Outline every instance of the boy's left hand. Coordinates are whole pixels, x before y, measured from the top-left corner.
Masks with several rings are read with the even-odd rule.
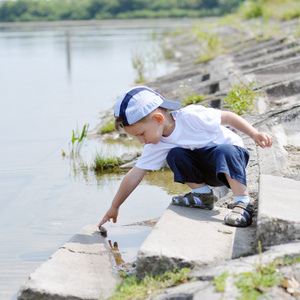
[[[252,138],[261,148],[270,147],[272,146],[273,142],[273,137],[268,134],[264,132],[258,132],[254,134]]]

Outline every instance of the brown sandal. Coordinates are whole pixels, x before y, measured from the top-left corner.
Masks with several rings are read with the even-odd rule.
[[[224,217],[225,224],[238,227],[245,227],[251,224],[252,223],[253,205],[251,204],[246,204],[242,202],[238,202],[234,204],[233,209],[229,214]]]

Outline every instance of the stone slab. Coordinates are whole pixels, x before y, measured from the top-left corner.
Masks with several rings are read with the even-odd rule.
[[[257,229],[257,236],[258,240],[261,240],[263,246],[275,245],[298,239],[300,238],[300,219],[299,215],[300,207],[300,181],[296,181],[291,179],[270,175],[261,174],[260,177],[258,214]]]
[[[155,274],[161,273],[169,269],[173,269],[177,267],[185,267],[202,266],[230,259],[253,252],[253,242],[255,235],[255,227],[251,226],[244,228],[231,227],[224,224],[224,218],[231,210],[219,207],[215,207],[212,211],[170,205],[140,248],[137,259],[137,275],[142,276],[147,272]]]
[[[24,300],[45,299],[43,300],[62,299],[106,299],[111,296],[116,284],[116,276],[113,267],[113,262],[109,251],[106,247],[105,240],[100,234],[96,225],[87,225],[67,243],[53,254],[50,259],[41,265],[35,272],[30,275],[29,280],[22,285],[19,292],[18,299]]]

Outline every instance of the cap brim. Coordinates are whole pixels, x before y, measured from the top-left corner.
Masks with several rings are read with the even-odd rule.
[[[172,100],[163,99],[163,103],[159,106],[161,107],[169,110],[176,110],[180,109],[182,104],[179,102]]]

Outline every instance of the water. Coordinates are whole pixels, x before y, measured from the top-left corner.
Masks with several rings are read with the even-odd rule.
[[[38,26],[19,26],[0,31],[0,204],[0,299],[15,299],[20,286],[36,268],[86,224],[97,224],[107,210],[124,174],[109,174],[97,177],[91,172],[86,173],[73,169],[74,162],[67,157],[63,158],[62,149],[68,154],[72,130],[82,126],[86,122],[93,128],[100,122],[99,113],[111,108],[119,95],[132,85],[136,76],[131,63],[132,51],[148,51],[152,49],[159,49],[159,38],[165,32],[191,24],[187,20],[167,21],[124,21],[120,22],[108,21],[90,25],[50,27],[44,24],[43,30]],[[151,227],[137,226],[122,226],[128,224],[159,217],[170,202],[170,195],[179,188],[172,183],[172,175],[167,173],[162,176],[158,171],[147,176],[141,184],[122,206],[117,224],[107,224],[108,237],[113,242],[117,241],[123,260],[129,262],[134,260],[137,249],[150,231]],[[85,142],[82,151],[82,159],[90,160],[93,153],[101,149],[119,154],[136,148],[123,145],[109,144],[98,139]],[[174,69],[175,66],[161,61],[151,76],[161,75]]]

